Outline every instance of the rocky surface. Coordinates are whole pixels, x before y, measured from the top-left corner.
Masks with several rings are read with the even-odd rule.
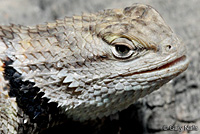
[[[185,134],[200,134],[200,58],[200,13],[200,0],[189,0],[191,1],[183,0],[179,1],[169,0],[111,0],[89,0],[85,1],[79,0],[23,0],[0,0],[0,24],[6,24],[11,23],[27,25],[32,25],[49,21],[66,16],[70,16],[74,14],[80,14],[83,12],[92,12],[109,8],[116,8],[129,6],[133,3],[145,3],[150,5],[157,9],[169,25],[180,37],[186,45],[188,50],[188,55],[191,61],[188,70],[175,79],[170,82],[157,91],[141,100],[127,109],[115,115],[99,120],[83,123],[69,121],[63,125],[45,132],[47,133],[64,132],[68,133],[71,131],[74,133],[88,133],[131,134],[135,133],[142,134],[176,134],[180,133]],[[178,131],[178,128],[186,126],[194,127],[192,131]],[[175,128],[171,127],[171,129],[177,129],[173,131],[165,131],[164,129],[170,128],[170,125],[174,125]],[[199,131],[194,131],[197,126]]]

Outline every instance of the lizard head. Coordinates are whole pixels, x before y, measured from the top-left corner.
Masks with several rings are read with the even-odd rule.
[[[85,94],[86,101],[81,105],[76,107],[85,113],[83,117],[86,118],[92,118],[101,117],[124,109],[132,104],[140,98],[148,94],[157,89],[178,75],[186,69],[188,65],[188,61],[185,55],[186,49],[184,45],[166,24],[163,19],[156,10],[149,6],[140,4],[134,4],[133,6],[122,9],[105,10],[96,15],[100,17],[98,17],[95,25],[90,25],[90,33],[92,36],[95,45],[91,47],[92,52],[96,60],[90,64],[89,71],[94,75],[87,76],[86,80],[88,85],[85,90],[82,90]],[[75,114],[79,119],[79,113]],[[84,114],[80,111],[80,116]],[[88,110],[87,107],[91,107]],[[91,110],[92,108],[92,112],[88,112]],[[72,113],[69,109],[69,113]]]

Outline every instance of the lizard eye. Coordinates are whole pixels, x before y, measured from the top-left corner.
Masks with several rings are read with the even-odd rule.
[[[105,34],[103,37],[103,40],[108,44],[109,44],[111,50],[114,57],[120,59],[124,61],[128,59],[134,59],[139,57],[147,53],[148,45],[144,42],[141,40],[133,36],[130,37],[126,35]]]
[[[127,55],[130,50],[130,48],[124,45],[115,45],[115,48],[117,52],[121,55]]]
[[[114,48],[113,46],[112,51],[115,57],[120,58],[126,58],[130,57],[133,53],[132,49],[131,48],[128,44],[124,43],[115,43],[113,44]]]

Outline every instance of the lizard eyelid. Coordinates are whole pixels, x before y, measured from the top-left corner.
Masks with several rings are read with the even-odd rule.
[[[138,43],[139,39],[135,38],[137,39],[130,37],[132,36],[122,35],[112,34],[108,34],[103,37],[104,41],[108,43],[109,45],[110,43],[112,53],[114,57],[118,59],[127,60],[129,58],[134,59],[132,58],[137,58],[139,55],[140,57],[139,53],[144,51],[145,50],[145,46],[139,42]],[[142,54],[144,54],[143,52]]]

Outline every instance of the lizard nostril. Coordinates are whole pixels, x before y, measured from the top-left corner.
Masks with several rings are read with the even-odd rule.
[[[172,46],[170,45],[166,45],[166,51],[170,51],[172,48]]]

